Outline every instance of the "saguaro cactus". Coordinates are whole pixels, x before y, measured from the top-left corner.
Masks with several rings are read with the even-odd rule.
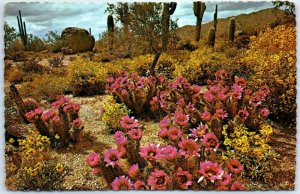
[[[235,22],[235,18],[234,17],[230,19],[229,26],[229,40],[230,42],[234,42],[234,37],[236,26]]]
[[[168,43],[169,37],[169,29],[170,19],[170,15],[172,15],[175,11],[177,4],[176,2],[173,2],[169,3],[164,3],[163,5],[162,22],[162,48],[163,50],[167,50]]]
[[[89,28],[89,33],[91,36],[91,28]]]
[[[123,25],[124,35],[127,36],[129,32],[129,27],[130,17],[129,12],[128,3],[121,3],[120,16],[120,20]]]
[[[215,41],[215,34],[216,32],[214,27],[213,27],[209,30],[208,37],[208,44],[213,47],[214,47]]]
[[[215,32],[217,29],[217,22],[218,24],[217,15],[218,9],[218,5],[215,6],[214,20],[214,24]]]
[[[108,32],[109,46],[109,50],[112,50],[113,46],[114,38],[114,20],[112,15],[108,15],[107,22]]]
[[[206,9],[206,6],[204,2],[196,1],[198,2],[194,2],[193,6],[194,14],[197,18],[196,27],[196,32],[195,41],[199,41],[200,40],[201,26],[204,13]]]
[[[27,33],[25,20],[23,23],[22,18],[21,12],[19,9],[19,16],[17,16],[18,25],[19,31],[19,35],[21,39],[23,46],[24,44],[24,46],[26,50],[27,42]]]

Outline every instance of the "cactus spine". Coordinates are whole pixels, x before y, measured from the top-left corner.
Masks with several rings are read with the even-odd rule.
[[[26,50],[27,42],[27,33],[25,20],[23,23],[22,18],[21,12],[19,9],[19,16],[17,16],[18,25],[19,31],[19,35],[21,39],[22,43]]]
[[[234,37],[236,26],[235,22],[235,18],[234,17],[230,19],[229,26],[229,40],[230,42],[234,42]]]
[[[170,15],[172,15],[175,11],[177,4],[176,2],[172,2],[170,3],[164,3],[163,5],[162,22],[162,50],[167,50],[168,43],[169,37],[169,29],[170,19]]]
[[[108,32],[109,46],[109,50],[111,51],[113,47],[114,37],[114,20],[112,15],[108,15],[107,22]]]
[[[217,16],[218,10],[218,6],[217,4],[215,8],[214,19],[214,24],[215,32],[217,29],[217,22],[218,24]]]
[[[209,30],[208,37],[208,44],[213,47],[214,47],[215,41],[215,34],[216,32],[214,27],[213,27]]]
[[[196,32],[195,41],[199,41],[200,40],[201,26],[204,13],[206,9],[206,6],[204,2],[196,1],[198,2],[194,2],[193,6],[194,14],[197,18],[196,27]]]

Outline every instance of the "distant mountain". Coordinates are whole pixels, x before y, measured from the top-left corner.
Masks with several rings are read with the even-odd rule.
[[[264,29],[274,23],[278,21],[278,19],[284,17],[285,13],[281,10],[273,8],[270,8],[262,10],[248,14],[243,14],[235,16],[236,22],[236,31],[241,30],[247,34],[252,35],[257,30],[259,31]],[[183,41],[188,40],[194,40],[195,34],[195,25],[187,25],[176,29],[177,34]],[[229,21],[231,17],[226,18],[222,18],[218,19],[217,30],[217,38],[224,37],[228,34],[228,27]],[[201,34],[201,38],[206,38],[209,30],[213,25],[213,21],[208,23],[202,24]]]

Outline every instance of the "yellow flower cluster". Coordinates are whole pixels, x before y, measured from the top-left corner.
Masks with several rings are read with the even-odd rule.
[[[241,125],[234,125],[233,130],[229,135],[228,130],[228,125],[224,125],[223,127],[222,134],[224,135],[225,139],[223,143],[226,146],[232,147],[235,151],[240,153],[243,154],[252,154],[258,158],[258,159],[264,157],[264,155],[271,151],[271,147],[267,144],[270,140],[270,136],[273,134],[273,130],[271,126],[267,124],[263,124],[260,129],[259,132],[261,133],[254,132],[250,132],[245,126]]]
[[[108,95],[107,97],[100,102],[100,106],[102,110],[101,119],[106,125],[113,129],[117,129],[120,128],[120,121],[122,117],[128,115],[129,113],[129,111],[125,105],[125,104],[116,103],[116,102],[113,96],[112,95]]]
[[[30,130],[30,136],[22,140],[17,140],[19,141],[20,149],[22,160],[22,164],[23,168],[28,174],[32,176],[37,176],[38,172],[42,170],[44,165],[44,161],[49,159],[50,142],[48,137],[44,136],[38,135],[32,130]]]

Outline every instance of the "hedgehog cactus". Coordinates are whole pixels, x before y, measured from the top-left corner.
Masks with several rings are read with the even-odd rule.
[[[108,31],[109,43],[108,42],[109,46],[109,50],[112,50],[114,39],[114,20],[112,15],[108,15],[107,22]]]
[[[215,41],[215,34],[216,32],[214,27],[213,27],[209,30],[208,37],[208,44],[213,47],[214,47]]]
[[[234,37],[236,26],[235,22],[235,18],[231,18],[229,24],[229,38],[230,42],[234,42]]]
[[[167,48],[169,36],[169,29],[170,19],[170,15],[172,15],[175,11],[177,4],[176,2],[173,2],[169,3],[164,3],[163,6],[162,23],[162,44],[163,50],[166,50]]]
[[[200,39],[201,26],[204,13],[206,9],[206,6],[204,2],[196,1],[198,2],[194,2],[193,6],[194,14],[197,18],[196,27],[196,32],[195,41],[199,41]]]

